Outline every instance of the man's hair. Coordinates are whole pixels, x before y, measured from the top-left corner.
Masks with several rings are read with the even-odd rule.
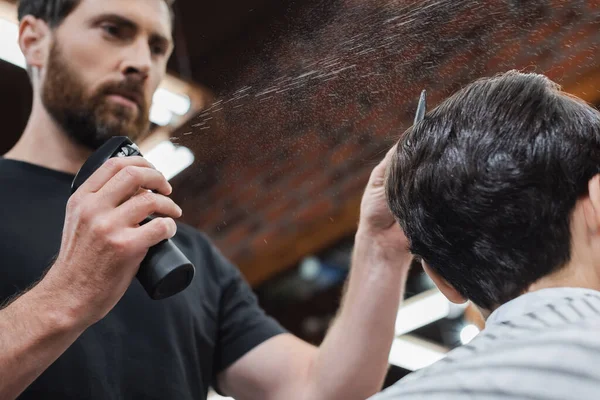
[[[31,15],[46,22],[50,27],[55,28],[60,25],[69,14],[74,10],[81,0],[19,0],[18,11],[18,17],[19,21],[27,15]],[[175,0],[164,0],[169,7],[173,18],[173,12],[172,7]]]
[[[566,265],[571,257],[571,217],[577,200],[588,193],[588,183],[600,170],[600,113],[582,101],[561,91],[559,86],[544,76],[511,71],[501,75],[476,81],[443,102],[420,122],[408,130],[401,139],[389,167],[386,183],[388,204],[408,238],[411,252],[422,259],[461,294],[480,306],[491,309],[524,293],[531,284]]]

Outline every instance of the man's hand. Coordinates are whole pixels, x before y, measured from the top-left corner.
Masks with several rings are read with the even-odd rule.
[[[387,205],[384,185],[386,172],[396,146],[388,152],[385,158],[373,171],[362,199],[360,221],[355,243],[350,276],[341,309],[336,320],[320,347],[316,349],[289,335],[280,335],[262,344],[237,361],[220,376],[220,386],[235,398],[252,399],[286,399],[295,400],[316,399],[327,400],[331,399],[360,400],[370,397],[381,389],[388,367],[388,358],[394,335],[395,322],[412,258],[407,245],[407,240]]]
[[[129,286],[149,248],[165,239],[171,238],[176,232],[176,225],[173,219],[181,216],[181,209],[167,196],[173,190],[164,176],[142,157],[111,158],[89,178],[72,196],[67,205],[61,248],[56,261],[40,284],[64,300],[65,308],[75,324],[87,327],[105,316],[116,304]],[[164,216],[141,226],[138,224],[153,213]]]
[[[392,156],[397,150],[396,144],[388,152],[383,160],[376,166],[372,172],[361,202],[360,219],[357,237],[361,239],[368,240],[372,245],[388,252],[399,254],[403,254],[408,252],[408,242],[401,228],[390,211],[386,200],[385,191],[385,182],[386,172],[389,166]]]

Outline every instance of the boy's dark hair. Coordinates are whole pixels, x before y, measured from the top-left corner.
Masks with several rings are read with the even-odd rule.
[[[560,87],[542,75],[510,72],[491,78],[481,79],[469,85],[442,103],[402,137],[389,167],[386,188],[389,206],[409,239],[411,250],[465,297],[482,307],[492,309],[520,295],[534,282],[566,265],[571,257],[571,217],[577,200],[588,193],[588,183],[600,170],[600,113],[582,101],[560,91]]]
[[[55,28],[60,25],[69,14],[74,10],[81,0],[19,0],[18,11],[18,16],[19,22],[25,15],[31,15],[37,18],[44,20],[50,27]],[[170,8],[172,16],[173,14],[172,7],[175,0],[164,0]]]

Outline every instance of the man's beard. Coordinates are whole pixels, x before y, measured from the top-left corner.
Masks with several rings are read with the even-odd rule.
[[[93,94],[86,94],[86,88],[79,75],[64,58],[56,41],[50,51],[45,81],[42,88],[42,102],[50,115],[73,141],[92,150],[96,150],[108,139],[115,136],[127,136],[134,141],[147,133],[149,126],[149,107],[144,96],[143,81],[137,78],[128,78],[120,82],[110,82],[100,87]],[[120,92],[133,93],[138,95],[141,101],[136,110],[110,101],[107,96],[112,93]]]

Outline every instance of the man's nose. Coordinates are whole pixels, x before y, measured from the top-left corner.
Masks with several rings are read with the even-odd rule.
[[[151,52],[148,44],[141,40],[138,40],[127,49],[125,54],[125,58],[122,65],[122,72],[124,75],[144,81],[149,75],[152,62]]]

